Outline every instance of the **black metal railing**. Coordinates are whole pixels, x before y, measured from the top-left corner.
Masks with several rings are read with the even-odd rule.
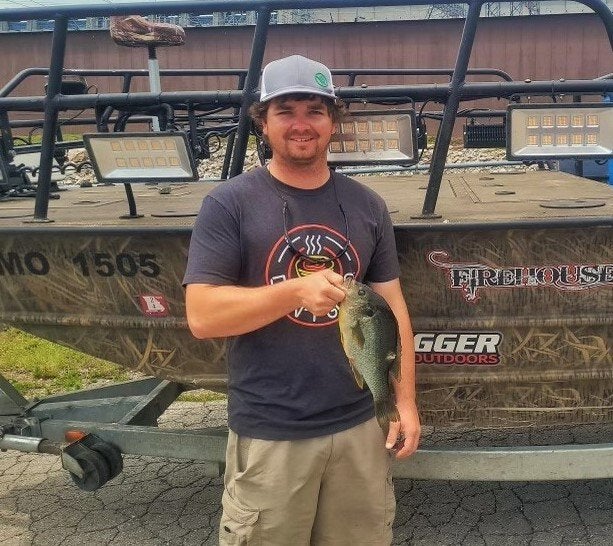
[[[231,176],[242,171],[250,130],[250,123],[247,113],[248,107],[255,99],[265,49],[270,12],[279,9],[315,9],[325,7],[356,7],[372,5],[372,0],[201,0],[152,5],[144,2],[62,7],[43,7],[0,10],[0,21],[23,19],[55,19],[54,31],[46,95],[36,97],[12,97],[5,95],[19,83],[12,79],[0,92],[0,112],[17,111],[44,111],[41,160],[34,215],[34,221],[47,221],[48,204],[52,164],[60,110],[92,108],[98,111],[108,107],[118,109],[142,108],[166,105],[170,107],[232,108],[238,117],[232,153]],[[158,13],[165,14],[195,11],[202,13],[233,10],[257,11],[257,20],[253,37],[250,59],[242,90],[229,90],[190,92],[133,93],[128,92],[78,95],[61,95],[61,88],[68,17]],[[381,101],[402,103],[433,100],[443,104],[442,118],[437,136],[421,218],[433,218],[444,167],[454,124],[461,101],[485,98],[505,98],[510,100],[522,95],[543,96],[595,94],[613,93],[613,80],[607,78],[590,80],[520,82],[506,80],[498,82],[467,82],[468,66],[483,0],[465,2],[468,8],[455,66],[449,83],[432,85],[348,86],[339,88],[337,95],[350,101]],[[580,0],[601,18],[609,41],[613,50],[613,13],[602,0]],[[388,6],[406,5],[457,4],[457,0],[419,1],[385,0]],[[129,79],[124,79],[124,91],[129,85]]]

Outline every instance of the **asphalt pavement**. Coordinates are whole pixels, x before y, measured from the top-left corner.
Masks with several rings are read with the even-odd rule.
[[[140,456],[125,456],[124,472],[96,492],[90,493],[78,490],[55,456],[11,452],[0,453],[0,544],[9,546],[130,545],[148,546],[169,545],[216,545],[223,479],[206,477],[204,465],[191,461],[162,459]],[[396,479],[395,484],[398,503],[394,545],[505,545],[613,545],[613,480],[533,483],[418,481]],[[224,404],[174,403],[160,420],[160,426],[196,426],[205,423],[215,427],[223,418]]]

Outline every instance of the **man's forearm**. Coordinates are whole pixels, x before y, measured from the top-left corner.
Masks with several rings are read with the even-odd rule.
[[[325,315],[344,298],[344,293],[340,288],[343,278],[329,269],[304,277],[291,279],[275,284],[251,288],[229,285],[189,284],[186,291],[186,309],[188,324],[194,336],[200,339],[241,335],[261,328],[302,307],[316,316]]]
[[[300,306],[289,281],[278,284],[251,288],[235,286],[188,285],[186,295],[186,307],[188,323],[193,334],[198,338],[226,337],[243,334],[264,327]]]

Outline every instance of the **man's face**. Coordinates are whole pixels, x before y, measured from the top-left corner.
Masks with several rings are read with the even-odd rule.
[[[273,160],[301,166],[312,164],[321,161],[327,162],[327,150],[330,139],[335,130],[334,124],[322,97],[307,97],[303,100],[279,97],[272,100],[262,125],[263,131],[273,151]]]

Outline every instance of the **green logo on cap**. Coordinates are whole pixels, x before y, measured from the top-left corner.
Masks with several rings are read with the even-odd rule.
[[[321,87],[327,87],[328,85],[328,79],[323,73],[319,72],[315,74],[314,78],[316,83]]]

